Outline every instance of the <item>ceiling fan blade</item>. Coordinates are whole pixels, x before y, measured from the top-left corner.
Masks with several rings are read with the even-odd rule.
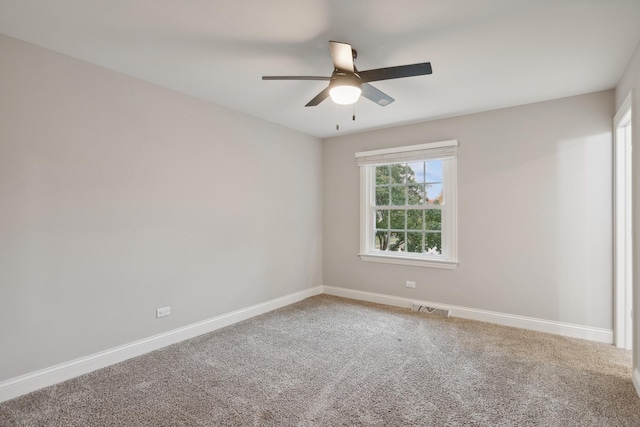
[[[361,87],[362,91],[362,96],[374,102],[383,107],[395,101],[395,100],[383,92],[379,90],[373,86],[367,83],[363,83]]]
[[[350,44],[342,43],[340,42],[330,41],[330,50],[333,62],[335,69],[352,73],[354,72],[354,68],[352,48]]]
[[[425,63],[421,63],[409,65],[391,67],[368,70],[358,72],[362,82],[367,82],[384,80],[408,77],[431,74],[432,72],[431,64],[427,62]]]
[[[329,95],[329,87],[327,87],[306,104],[305,107],[316,106],[326,99]]]
[[[332,77],[312,76],[262,76],[262,80],[303,80],[324,81],[330,81]]]

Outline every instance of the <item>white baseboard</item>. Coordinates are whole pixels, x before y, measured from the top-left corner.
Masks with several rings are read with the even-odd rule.
[[[1,382],[0,383],[0,402],[8,400],[22,395],[90,372],[161,348],[184,340],[198,336],[274,310],[322,293],[322,287],[318,286],[313,288],[291,294],[189,325],[110,349]]]
[[[640,370],[637,366],[634,370],[633,375],[633,383],[636,391],[639,397],[640,397]]]
[[[353,299],[405,308],[411,308],[412,304],[423,305],[448,310],[451,316],[455,317],[486,322],[559,335],[584,339],[613,345],[613,330],[598,328],[521,316],[437,303],[388,295],[329,286],[322,286],[323,293]]]

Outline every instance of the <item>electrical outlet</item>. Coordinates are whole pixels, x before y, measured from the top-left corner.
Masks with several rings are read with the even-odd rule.
[[[416,282],[412,281],[406,281],[406,283],[405,283],[407,288],[416,288]]]
[[[167,316],[171,314],[170,311],[170,307],[165,307],[163,308],[158,308],[156,311],[156,317],[158,318]]]

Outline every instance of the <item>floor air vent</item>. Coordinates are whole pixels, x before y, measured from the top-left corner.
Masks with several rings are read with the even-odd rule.
[[[431,315],[439,316],[444,317],[449,317],[449,310],[426,306],[423,305],[413,304],[411,308],[412,310],[413,311]]]

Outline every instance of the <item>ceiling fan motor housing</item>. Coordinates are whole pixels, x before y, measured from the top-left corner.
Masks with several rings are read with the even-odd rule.
[[[338,86],[349,86],[361,88],[362,83],[360,78],[357,73],[345,73],[338,71],[334,71],[329,85],[331,89]]]

